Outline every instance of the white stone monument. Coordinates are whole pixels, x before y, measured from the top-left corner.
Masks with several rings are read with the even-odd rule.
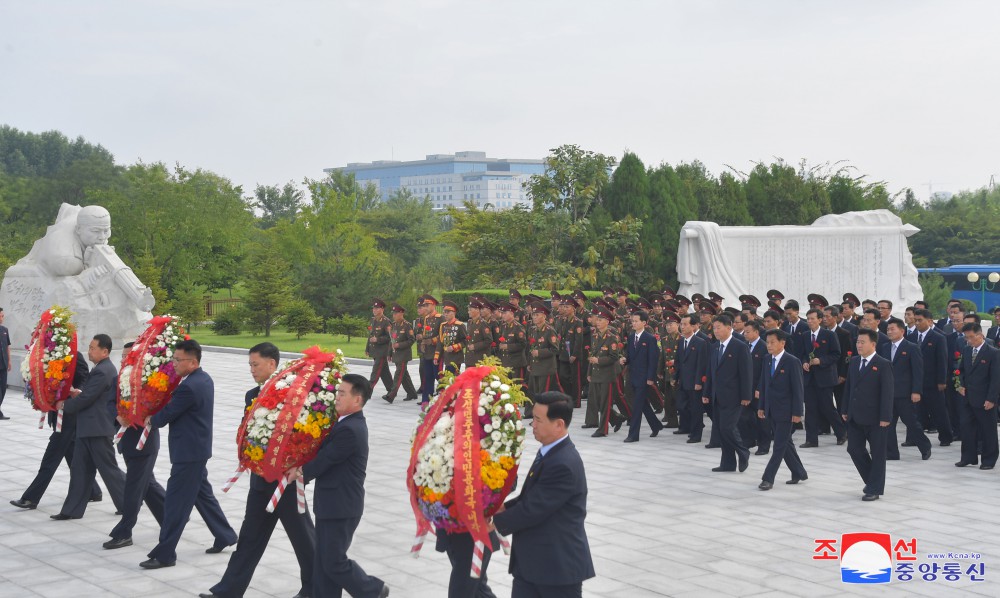
[[[49,226],[44,237],[36,241],[29,253],[6,271],[0,289],[0,306],[4,311],[12,342],[13,372],[17,372],[31,334],[42,312],[53,305],[65,306],[74,313],[73,322],[77,325],[79,349],[85,354],[90,340],[95,334],[104,333],[112,337],[115,350],[129,340],[134,340],[145,327],[155,303],[150,289],[144,286],[107,243],[111,234],[110,214],[101,206],[82,207],[63,203],[53,226]],[[21,384],[16,374],[8,381],[14,386]]]
[[[764,227],[720,226],[712,222],[688,221],[681,230],[677,262],[678,292],[689,297],[694,293],[708,294],[711,290],[725,298],[724,305],[740,308],[739,295],[752,294],[765,303],[768,289],[777,289],[788,299],[796,299],[804,312],[808,305],[806,298],[809,293],[818,293],[834,304],[839,304],[844,293],[852,292],[862,299],[889,300],[893,302],[893,314],[901,318],[905,308],[923,297],[906,239],[920,230],[903,222],[887,209],[822,216],[809,226],[768,226]]]

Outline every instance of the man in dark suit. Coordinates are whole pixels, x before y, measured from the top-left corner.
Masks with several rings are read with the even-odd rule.
[[[986,333],[986,338],[993,342],[994,346],[1000,346],[1000,306],[997,306],[992,309],[993,320],[992,324]]]
[[[720,466],[713,468],[713,472],[745,471],[748,466],[749,453],[739,433],[738,427],[741,411],[749,407],[752,396],[753,370],[749,347],[746,342],[735,340],[732,336],[732,320],[727,314],[713,317],[713,334],[717,341],[710,354],[707,378],[703,393],[703,402],[712,404],[714,417],[713,426],[718,428],[722,452]]]
[[[892,317],[892,311],[893,305],[891,301],[883,299],[877,302],[877,307],[880,316],[879,327],[879,331],[887,335],[888,320]]]
[[[757,390],[762,373],[769,359],[766,347],[766,343],[761,334],[761,324],[757,321],[747,321],[744,327],[744,336],[748,343],[751,358],[752,382],[753,395],[749,407],[741,410],[739,430],[741,437],[748,448],[757,446],[756,455],[764,455],[770,452],[771,438],[770,423],[765,419],[758,419],[757,414],[759,406],[759,396]]]
[[[588,492],[584,464],[568,434],[573,411],[572,400],[558,391],[538,394],[533,415],[533,435],[542,444],[518,497],[507,501],[493,517],[492,522],[498,532],[504,535],[513,534],[509,571],[514,576],[511,598],[557,598],[582,596],[582,582],[595,576],[585,525]]]
[[[800,306],[796,300],[792,299],[785,302],[784,309],[784,320],[781,327],[790,335],[792,344],[790,347],[797,356],[800,353],[805,343],[804,336],[807,331],[807,323],[799,316],[800,312]]]
[[[980,324],[966,323],[962,331],[967,343],[963,351],[961,363],[959,367],[961,383],[958,393],[963,399],[959,404],[962,435],[961,460],[955,464],[960,467],[978,464],[980,452],[983,458],[979,469],[988,470],[993,469],[1000,454],[998,443],[996,404],[1000,401],[1000,352],[986,344]]]
[[[914,314],[916,331],[910,340],[920,347],[923,364],[923,376],[921,400],[917,405],[918,420],[927,428],[927,423],[937,429],[940,446],[949,446],[953,440],[953,428],[945,402],[945,392],[951,379],[949,367],[951,360],[948,354],[948,341],[933,325],[931,311],[924,309],[917,309]]]
[[[7,379],[8,373],[12,368],[12,363],[10,355],[10,346],[11,342],[8,329],[3,324],[5,315],[2,308],[0,308],[0,408],[2,408],[2,404],[7,390]],[[0,420],[8,420],[9,418],[0,410]]]
[[[37,473],[34,479],[18,500],[10,500],[10,504],[23,509],[35,509],[40,501],[59,466],[60,462],[65,459],[67,467],[71,467],[76,437],[76,416],[64,413],[61,431],[56,431],[57,411],[48,412],[48,425],[52,430]],[[76,367],[73,380],[74,387],[83,387],[90,372],[85,357],[77,351]],[[90,502],[98,502],[103,498],[101,489],[94,478],[91,485]]]
[[[95,365],[82,388],[72,390],[70,399],[57,403],[56,407],[77,416],[76,443],[74,449],[69,489],[60,513],[49,516],[55,520],[78,519],[83,516],[90,498],[95,472],[99,472],[116,507],[120,512],[124,507],[124,473],[118,468],[111,439],[115,433],[111,413],[117,397],[117,370],[108,357],[113,343],[108,335],[98,333],[91,341],[88,348],[88,357]]]
[[[841,410],[842,417],[848,425],[848,451],[865,484],[862,501],[875,501],[884,493],[886,458],[886,434],[892,417],[894,385],[892,367],[889,361],[875,353],[879,334],[876,330],[863,328],[859,333],[857,344],[858,353],[848,366],[848,374],[845,388],[844,405]],[[865,446],[866,441],[870,447],[870,452]]]
[[[176,548],[192,510],[196,508],[214,537],[214,545],[205,552],[217,553],[237,542],[237,535],[228,522],[215,496],[207,477],[207,461],[212,455],[214,399],[214,384],[212,378],[200,367],[201,347],[195,340],[182,340],[175,346],[172,360],[176,372],[183,378],[165,407],[154,416],[147,418],[146,424],[158,428],[170,424],[168,440],[170,451],[171,471],[166,490],[164,516],[157,545],[148,555],[149,559],[140,564],[141,568],[150,569],[172,566],[176,563]]]
[[[806,441],[800,448],[818,448],[818,438],[821,418],[829,422],[837,438],[837,444],[842,445],[847,440],[845,427],[838,417],[833,402],[833,389],[838,383],[838,366],[841,356],[841,349],[836,334],[821,326],[822,311],[814,308],[807,311],[807,327],[800,340],[798,357],[802,363],[805,398],[806,419],[805,423]]]
[[[162,526],[164,509],[165,491],[154,477],[153,470],[158,455],[160,444],[159,431],[155,428],[151,429],[142,449],[137,448],[143,430],[129,425],[118,443],[118,450],[123,456],[126,466],[124,497],[124,507],[120,521],[110,532],[111,539],[103,544],[104,549],[117,549],[132,545],[132,532],[137,520],[141,506],[144,501],[157,522]],[[123,362],[134,343],[130,342],[123,346]],[[116,421],[121,426],[127,424],[126,420],[116,415]]]
[[[268,482],[257,474],[251,473],[245,513],[236,549],[232,554],[222,579],[212,587],[209,593],[200,594],[200,598],[241,598],[247,590],[255,570],[265,551],[276,524],[280,521],[290,541],[300,568],[301,587],[293,598],[306,598],[312,595],[313,565],[315,557],[315,530],[308,512],[302,514],[298,513],[296,492],[285,491],[273,512],[266,511],[268,504],[279,482]],[[260,392],[262,385],[276,372],[280,358],[279,349],[269,341],[255,345],[249,351],[249,360],[250,373],[257,385],[245,394],[245,410],[249,408]]]
[[[772,426],[773,451],[763,474],[759,489],[766,491],[772,489],[777,471],[783,460],[793,476],[786,484],[795,484],[809,478],[796,450],[792,437],[794,424],[801,422],[804,412],[803,384],[801,362],[793,355],[785,350],[790,336],[780,329],[771,329],[765,335],[767,350],[771,357],[766,364],[760,378],[758,390],[759,400],[758,419],[770,421]]]
[[[370,396],[372,388],[367,379],[357,374],[346,374],[337,387],[335,403],[339,418],[323,441],[315,458],[300,468],[294,468],[288,472],[292,477],[303,476],[306,482],[314,480],[313,507],[316,519],[316,545],[312,587],[312,598],[340,598],[344,591],[354,598],[383,598],[389,595],[389,587],[380,579],[369,575],[354,561],[347,557],[347,551],[363,514],[365,492],[364,487],[369,451],[367,423],[362,410]]]
[[[675,376],[677,392],[677,404],[679,416],[679,429],[674,433],[689,434],[688,443],[700,443],[704,426],[703,415],[704,413],[701,392],[706,374],[707,358],[707,342],[696,334],[699,329],[699,320],[696,314],[687,314],[681,317],[680,327],[681,337],[678,341],[675,363]]]
[[[833,389],[834,403],[838,414],[841,405],[846,377],[847,365],[854,351],[855,340],[849,329],[838,324],[841,309],[837,306],[829,306],[823,309],[823,326],[835,333],[841,350],[841,355],[837,365],[837,384]]]
[[[632,333],[628,335],[625,354],[620,362],[628,367],[628,381],[632,388],[632,412],[629,424],[629,433],[624,442],[637,442],[643,417],[645,417],[652,431],[650,437],[656,437],[664,427],[655,414],[646,394],[655,388],[657,369],[659,358],[659,347],[655,336],[646,330],[648,315],[646,311],[639,309],[631,315]]]
[[[861,320],[860,329],[868,329],[877,331],[878,339],[876,345],[877,351],[881,351],[887,348],[891,343],[886,335],[880,330],[881,322],[881,316],[879,311],[875,308],[870,308],[865,310]]]
[[[893,417],[891,425],[887,432],[887,460],[898,460],[900,456],[896,433],[896,422],[901,418],[906,428],[906,441],[917,445],[924,461],[929,459],[931,454],[931,444],[917,420],[915,405],[920,402],[923,383],[923,358],[920,350],[915,343],[905,339],[905,322],[892,317],[887,324],[887,335],[892,343],[889,352],[880,354],[892,364],[894,384],[893,401]]]

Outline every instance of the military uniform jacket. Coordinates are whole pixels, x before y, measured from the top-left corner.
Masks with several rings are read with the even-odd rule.
[[[557,373],[556,356],[559,350],[559,339],[556,330],[546,324],[541,327],[531,326],[528,331],[528,362],[531,369],[530,374],[534,376],[545,376]],[[531,354],[537,350],[538,356]]]
[[[392,350],[392,359],[394,363],[404,363],[413,359],[413,353],[412,348],[415,341],[415,337],[412,325],[408,321],[404,320],[398,323],[394,322],[390,324],[390,333],[392,344],[399,345]]]
[[[660,366],[658,369],[658,374],[668,380],[673,380],[676,373],[676,366],[675,361],[678,342],[680,335],[678,334],[672,335],[664,334],[659,337],[661,347],[660,360]]]
[[[452,364],[459,366],[464,362],[464,350],[468,342],[468,334],[464,323],[455,319],[451,324],[443,323],[440,324],[435,354],[435,358],[440,359],[443,363]],[[446,352],[444,348],[450,348],[452,352]]]
[[[418,326],[414,331],[415,335],[415,339],[418,344],[418,353],[421,359],[434,359],[437,342],[437,337],[443,318],[440,314],[436,313],[430,316],[426,316],[418,320]]]
[[[583,322],[577,318],[563,318],[561,317],[556,319],[556,324],[555,328],[560,338],[558,360],[562,362],[569,362],[570,357],[576,357],[578,361],[584,354],[584,335]]]
[[[471,320],[466,323],[466,329],[468,337],[465,360],[466,365],[470,367],[474,366],[485,357],[491,354],[491,348],[494,343],[492,326],[490,322],[481,318],[477,320]]]
[[[392,321],[388,318],[384,316],[377,318],[372,318],[368,327],[369,339],[366,346],[366,353],[375,360],[388,357],[391,352],[391,341],[390,328]]]
[[[610,328],[603,335],[595,328],[592,332],[592,343],[590,347],[588,357],[597,357],[597,364],[589,363],[588,375],[591,381],[597,383],[610,383],[614,381],[617,375],[616,367],[619,362],[622,348],[618,336],[613,333]]]
[[[510,323],[501,323],[498,328],[499,334],[497,337],[498,349],[498,353],[504,366],[510,368],[521,368],[526,365],[525,352],[525,348],[527,341],[524,328],[516,319]]]

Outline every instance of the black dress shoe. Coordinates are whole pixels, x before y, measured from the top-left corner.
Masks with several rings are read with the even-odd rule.
[[[631,443],[638,442],[639,439],[637,438],[627,438],[623,441],[626,443]]]
[[[0,420],[9,420],[10,418],[2,413],[1,411],[0,413]]]
[[[594,432],[591,436],[592,437],[606,437],[606,433],[604,433],[599,430]]]
[[[906,442],[901,443],[900,447],[901,446],[904,447],[911,447],[916,446],[916,443],[914,443],[906,441]]]
[[[951,441],[942,441],[941,443],[940,441],[940,446],[945,447],[947,447],[951,445]]]
[[[980,467],[981,470],[992,470],[994,467],[994,465],[981,464]]]
[[[619,420],[618,422],[613,425],[613,428],[614,432],[618,432],[622,426],[624,422],[624,420]]]
[[[217,554],[222,552],[226,547],[234,545],[232,544],[222,546],[214,545],[212,547],[205,550],[205,554]]]
[[[213,593],[200,593],[198,598],[221,598],[221,596]]]
[[[657,429],[652,431],[650,435],[651,438],[653,438],[657,437],[659,433],[662,428],[661,429]]]
[[[705,446],[706,449],[710,449],[721,448],[721,445],[719,444],[708,443]]]
[[[748,461],[749,461],[748,457],[740,457],[738,461],[738,471],[742,473],[748,468]]]
[[[767,449],[758,449],[754,454],[758,456],[763,455],[767,455],[770,451]]]
[[[861,500],[867,502],[875,501],[879,499],[879,496],[876,494],[864,494]]]
[[[766,491],[769,490],[773,488],[773,482],[763,481],[758,485],[758,489]]]
[[[718,467],[712,468],[712,472],[733,472],[736,470],[732,469],[724,468],[720,466]]]
[[[16,507],[23,509],[34,509],[37,507],[37,503],[29,500],[21,499],[16,500],[11,500],[10,504]]]
[[[381,398],[390,404],[394,403],[395,397],[390,397],[389,395],[385,395]]]
[[[790,485],[794,485],[799,483],[800,481],[804,481],[808,479],[808,476],[800,478],[796,477],[792,477],[791,479],[786,481],[786,484]]]
[[[161,562],[155,558],[151,558],[146,561],[143,561],[139,566],[145,569],[157,569],[167,567],[171,567],[175,565],[175,561],[169,562]]]
[[[921,452],[922,457],[922,460],[928,460],[931,456],[931,449],[929,449],[925,452]]]
[[[594,429],[598,427],[595,423],[595,425],[590,425],[586,424],[582,426],[581,425],[581,429]]]
[[[412,401],[417,399],[417,397],[415,396],[408,396],[403,399],[405,401]]]
[[[678,428],[678,423],[670,420],[662,420],[665,425],[663,426],[666,428],[671,428],[669,429]]]
[[[955,463],[956,468],[957,467],[965,467],[971,465],[975,465],[978,463],[972,462],[960,461]]]
[[[134,545],[131,538],[121,538],[119,539],[113,539],[103,543],[103,548],[108,549],[116,549]]]
[[[689,434],[689,432],[678,429],[671,432],[675,435]]]
[[[847,438],[845,434],[844,436],[838,437],[837,441],[837,445],[839,446],[844,444],[847,442]]]
[[[799,448],[816,448],[818,447],[818,443],[810,442],[806,442],[804,443],[799,445]]]
[[[59,513],[58,514],[50,515],[51,519],[60,521],[64,520],[75,519],[79,519],[82,517],[75,517],[67,514]]]
[[[99,496],[90,498],[88,502],[101,502],[103,499],[103,495]]]
[[[690,444],[695,443],[700,443],[701,441],[701,439],[699,439],[689,438],[686,442]]]

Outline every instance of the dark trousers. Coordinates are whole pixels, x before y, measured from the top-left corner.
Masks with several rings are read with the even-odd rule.
[[[789,418],[779,422],[772,419],[773,450],[761,479],[773,484],[778,470],[783,460],[789,469],[794,479],[805,479],[808,475],[797,453],[792,437],[794,432],[793,424]]]
[[[421,402],[427,403],[432,395],[436,394],[436,388],[438,372],[438,367],[434,362],[433,358],[420,360],[420,368],[422,384],[421,391]]]
[[[834,408],[832,388],[828,387],[818,387],[810,384],[805,386],[804,390],[805,408],[805,421],[806,441],[810,443],[818,443],[820,424],[822,418],[829,422],[838,439],[845,435],[845,426],[842,419]]]
[[[373,393],[380,379],[388,392],[391,393],[393,388],[392,383],[392,376],[389,369],[389,360],[388,356],[374,357],[373,368],[369,379]]]
[[[270,491],[252,487],[247,496],[245,516],[240,531],[236,549],[231,556],[226,570],[220,582],[211,588],[211,593],[226,598],[241,598],[248,588],[255,570],[264,553],[276,524],[280,521],[290,541],[300,568],[301,587],[299,593],[305,596],[311,596],[314,571],[316,534],[314,525],[308,513],[298,514],[296,493],[289,488],[283,495],[273,513],[267,512],[266,508],[273,493],[274,484],[269,484]]]
[[[690,438],[700,441],[704,427],[703,415],[704,409],[701,398],[701,391],[679,389],[677,392],[678,406],[678,411],[680,418],[679,429],[687,432]]]
[[[909,396],[904,397],[894,397],[894,413],[892,422],[887,433],[887,458],[895,460],[900,458],[896,429],[898,420],[902,420],[906,430],[905,438],[909,442],[916,444],[922,455],[931,449],[931,442],[924,433],[918,420],[915,405]]]
[[[535,584],[529,582],[515,575],[513,579],[511,598],[578,598],[582,596],[582,582],[580,583],[559,586]]]
[[[564,393],[572,398],[576,407],[581,406],[580,389],[580,382],[578,376],[579,371],[576,363],[571,363],[559,360],[558,363],[558,379]]]
[[[865,483],[864,494],[880,495],[884,493],[886,465],[886,436],[888,428],[883,428],[880,424],[862,425],[851,420],[847,422],[848,451],[861,477]]]
[[[136,457],[125,457],[126,470],[124,492],[124,505],[121,511],[121,519],[109,534],[114,539],[131,538],[133,529],[136,523],[143,500],[156,520],[162,527],[164,514],[165,490],[155,479],[153,471],[157,455],[153,454],[148,456]]]
[[[0,406],[1,408],[7,391],[7,386],[8,372],[5,365],[0,366]],[[0,410],[0,415],[2,415],[2,410]]]
[[[667,422],[669,427],[678,427],[678,413],[675,396],[677,391],[670,385],[669,381],[663,381],[661,388],[664,404],[664,413],[661,421]]]
[[[938,438],[940,442],[947,443],[954,441],[953,424],[957,425],[957,421],[952,421],[946,402],[945,392],[957,395],[952,388],[946,387],[946,392],[938,391],[937,385],[923,386],[919,408],[926,413],[930,425],[938,431]]]
[[[722,404],[716,399],[714,411],[716,415],[712,428],[718,428],[722,452],[720,466],[724,469],[733,470],[737,468],[738,459],[748,459],[750,453],[746,447],[738,429],[741,413],[745,409],[738,403],[731,405]]]
[[[117,464],[110,437],[85,437],[76,439],[71,467],[70,484],[64,504],[60,512],[78,519],[84,515],[92,492],[95,473],[99,473],[117,510],[122,511],[124,507],[124,496],[125,476]]]
[[[163,562],[176,562],[176,548],[193,508],[196,508],[215,539],[214,546],[227,546],[236,543],[237,535],[226,519],[221,507],[215,497],[207,477],[206,459],[192,462],[173,463],[165,494],[164,517],[159,536],[159,543],[147,556]]]
[[[20,498],[35,503],[39,503],[61,462],[64,458],[67,465],[71,469],[75,443],[75,427],[68,430],[64,424],[63,432],[55,432],[51,433],[40,463],[39,469],[34,479]],[[91,479],[89,499],[96,499],[102,497],[102,491],[96,480],[96,473]]]
[[[316,535],[317,541],[315,554],[313,588],[313,598],[341,598],[344,591],[354,598],[376,598],[385,584],[381,579],[369,575],[355,562],[347,557],[347,552],[353,539],[353,535],[360,521],[360,517],[340,519],[316,519]]]
[[[658,431],[664,429],[663,425],[656,416],[653,408],[648,401],[647,394],[652,391],[652,387],[647,384],[643,383],[638,385],[632,384],[632,394],[631,415],[629,421],[629,431],[628,438],[638,439],[643,418],[644,416],[652,431]]]
[[[998,446],[997,417],[997,407],[987,410],[980,407],[972,406],[966,398],[959,396],[962,400],[959,405],[962,437],[961,452],[961,461],[974,464],[979,462],[979,446],[981,442],[982,465],[992,466],[996,464],[1000,450]]]
[[[961,422],[962,420],[960,407],[964,399],[955,389],[953,383],[949,382],[945,392],[945,406],[951,426],[951,437],[953,441],[962,437],[962,429]],[[939,439],[941,437],[939,428]]]
[[[406,394],[406,398],[415,398],[417,394],[407,368],[408,362],[405,361],[401,362],[394,362],[396,369],[392,381],[391,389],[387,396],[394,399],[397,395],[400,387],[402,386]]]
[[[474,578],[470,576],[474,542],[469,533],[447,534],[444,551],[447,555],[452,567],[449,581],[448,598],[496,598],[488,584],[487,570],[493,550],[491,544],[484,545],[480,579]],[[491,533],[491,541],[496,536]]]

